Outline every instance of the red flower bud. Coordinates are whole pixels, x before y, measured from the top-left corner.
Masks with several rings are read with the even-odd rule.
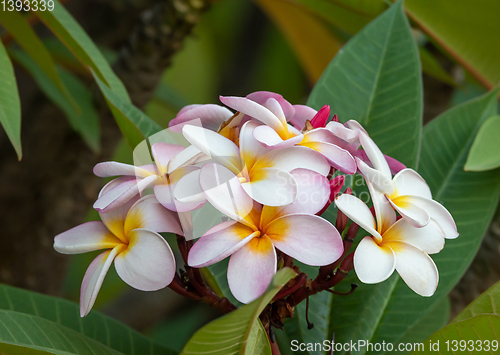
[[[314,128],[325,127],[330,113],[330,106],[328,105],[324,105],[311,120],[311,124]]]

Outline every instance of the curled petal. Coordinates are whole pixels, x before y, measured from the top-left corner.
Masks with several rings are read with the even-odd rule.
[[[290,204],[295,200],[297,193],[297,183],[291,174],[281,169],[273,168],[264,168],[256,171],[252,171],[249,182],[243,183],[240,185],[250,197],[259,203],[270,206],[282,206]]]
[[[360,130],[359,135],[360,142],[369,158],[374,168],[386,176],[390,179],[392,177],[390,169],[384,156],[378,147],[375,143],[367,134]]]
[[[152,171],[147,170],[142,167],[137,167],[133,165],[116,162],[110,161],[112,162],[105,162],[99,163],[94,167],[93,171],[96,176],[103,177],[109,177],[125,175],[128,176],[147,177],[154,173],[150,172]]]
[[[194,244],[189,253],[188,258],[188,265],[197,268],[208,266],[216,263],[224,259],[238,250],[258,234],[253,229],[234,221],[226,221],[212,228],[208,231]]]
[[[259,158],[267,152],[267,150],[254,136],[254,130],[261,125],[254,121],[247,121],[242,127],[240,133],[239,139],[240,155],[245,164],[248,170],[252,169],[251,168]],[[270,128],[265,126],[261,126],[263,127]]]
[[[192,145],[190,145],[170,160],[168,167],[167,173],[170,174],[180,167],[198,163],[198,162],[210,159],[210,158],[199,150],[199,149]]]
[[[439,253],[444,246],[444,237],[443,233],[437,224],[431,220],[425,227],[417,228],[408,223],[405,219],[400,219],[395,223],[384,233],[383,237],[384,243],[392,241],[397,241],[409,244],[429,254]]]
[[[355,251],[354,256],[354,268],[357,276],[363,283],[372,284],[382,282],[391,276],[396,266],[396,258],[394,252],[390,247],[383,245],[379,245],[370,237],[364,237],[361,241]]]
[[[102,253],[95,258],[89,266],[84,276],[81,288],[80,297],[80,313],[81,317],[85,317],[90,311],[96,299],[98,293],[101,287],[106,274],[113,260],[119,252],[123,250],[124,246],[122,244],[112,249]]]
[[[372,183],[368,180],[366,180],[367,187],[368,187],[373,204],[377,223],[377,231],[382,235],[396,220],[396,214],[391,204],[388,200],[384,194],[377,189],[373,187]]]
[[[296,109],[295,111],[297,105],[292,106],[289,102],[282,97],[282,95],[276,93],[265,91],[259,91],[247,95],[246,98],[256,102],[261,105],[265,105],[266,101],[270,98],[275,99],[280,105],[284,113],[287,118],[294,116]]]
[[[396,198],[389,200],[394,209],[398,211],[401,216],[409,222],[412,226],[419,228],[424,226],[428,224],[430,220],[430,215],[423,209],[414,203],[413,204],[414,196],[404,195],[406,196],[400,196]]]
[[[154,291],[166,287],[173,280],[176,270],[175,259],[171,249],[161,235],[152,231],[144,229],[135,229],[128,234],[129,240],[129,246],[115,258],[115,267],[117,272],[121,279],[134,288],[145,291]]]
[[[138,200],[130,209],[125,219],[124,230],[125,234],[128,238],[131,231],[138,228],[147,229],[156,232],[168,232],[181,235],[183,234],[177,214],[167,209],[160,204],[154,195],[147,195]]]
[[[59,252],[65,254],[76,254],[88,252],[96,250],[113,248],[121,243],[121,241],[113,235],[103,223],[99,221],[92,221],[80,225],[73,228],[56,236],[54,240],[54,249]]]
[[[303,137],[302,134],[298,134],[298,135],[288,139],[283,140],[277,132],[272,128],[268,126],[259,126],[254,130],[253,134],[256,140],[266,147],[274,149],[279,149],[284,148],[291,147],[301,142]]]
[[[313,266],[321,266],[330,264],[339,259],[343,252],[343,244],[341,236],[333,225],[326,220],[318,216],[305,214],[291,214],[275,219],[264,228],[266,234],[277,248],[301,262]]]
[[[446,239],[451,239],[457,238],[459,234],[455,223],[453,218],[449,212],[444,206],[437,202],[433,200],[418,196],[411,196],[411,201],[414,205],[419,207],[427,212],[436,223],[442,230]]]
[[[395,176],[393,180],[394,184],[396,190],[395,195],[399,196],[406,195],[411,195],[420,196],[428,199],[432,199],[432,195],[429,187],[425,181],[418,173],[411,169],[406,169],[402,170]]]
[[[347,194],[341,194],[335,201],[336,206],[348,217],[362,228],[373,236],[379,241],[383,240],[381,236],[376,229],[375,221],[371,212],[367,205],[358,198],[354,196]]]
[[[391,175],[386,175],[377,170],[370,167],[363,161],[357,157],[356,158],[357,166],[362,175],[368,180],[378,189],[382,192],[390,196],[394,193],[394,185],[391,178]]]
[[[413,291],[422,296],[429,297],[433,295],[437,287],[439,278],[437,267],[431,258],[426,253],[415,247],[409,244],[400,242],[392,242],[387,244],[393,249],[396,256],[396,270],[405,282]]]
[[[243,303],[249,303],[261,296],[270,284],[275,273],[276,273],[277,261],[275,249],[270,239],[266,235],[258,238],[254,238],[232,255],[229,262],[227,275],[230,290],[237,300]]]
[[[346,142],[354,144],[357,140],[357,144],[359,147],[359,131],[357,130],[353,130],[347,127],[343,124],[339,122],[334,121],[330,121],[326,126],[326,128],[336,136]]]
[[[347,174],[354,174],[357,170],[357,166],[355,161],[351,154],[347,151],[333,144],[321,142],[307,142],[299,144],[302,146],[307,147],[318,152],[324,156],[329,162],[332,166],[341,171]]]
[[[223,122],[234,116],[232,112],[226,108],[218,105],[210,104],[204,105],[191,105],[182,109],[175,118],[169,122],[169,128],[174,132],[181,132],[183,126],[190,121],[198,119],[200,120],[203,127],[213,131],[217,131]]]

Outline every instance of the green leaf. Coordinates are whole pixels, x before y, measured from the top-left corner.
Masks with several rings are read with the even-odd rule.
[[[422,67],[422,71],[428,75],[437,79],[452,86],[457,86],[454,80],[441,66],[432,54],[423,47],[419,47],[419,51]]]
[[[52,57],[41,41],[28,23],[25,18],[20,12],[14,11],[10,12],[6,11],[0,11],[0,22],[26,52],[36,63],[45,74],[47,79],[50,80],[72,106],[75,110],[79,110],[79,107],[66,87],[60,77]]]
[[[209,266],[204,269],[212,275],[213,279],[212,281],[215,281],[222,295],[227,298],[232,303],[237,306],[243,305],[242,303],[236,300],[230,291],[227,276],[227,270],[229,259],[228,257],[220,262]]]
[[[0,43],[0,123],[3,127],[17,154],[19,161],[22,157],[21,136],[21,110],[19,96],[16,81],[12,64],[2,43]]]
[[[13,312],[2,313],[0,326],[13,315],[21,322],[34,322],[52,333],[64,330],[64,335],[78,333],[78,343],[84,341],[104,345],[104,349],[110,348],[114,350],[107,353],[121,353],[129,355],[174,355],[174,352],[156,343],[121,323],[96,311],[92,311],[87,317],[81,318],[79,314],[79,306],[72,302],[0,284],[0,309]],[[1,342],[13,342],[5,334],[0,332],[1,336]],[[45,336],[32,333],[33,339],[44,340]],[[21,328],[25,330],[34,328],[34,325]],[[19,343],[21,338],[14,336]],[[62,335],[58,339],[65,339]],[[8,326],[9,330],[15,329]],[[21,318],[23,314],[27,317]]]
[[[266,354],[271,355],[271,349],[265,332],[259,319],[260,314],[280,289],[292,278],[297,274],[292,269],[284,268],[276,273],[271,284],[266,292],[259,298],[251,303],[240,308],[210,323],[196,332],[184,348],[181,354],[185,355],[192,354],[215,354],[219,355],[232,354]]]
[[[473,143],[468,156],[464,169],[468,171],[481,171],[494,169],[500,166],[500,142],[499,138],[500,134],[500,115],[496,115],[491,117],[483,123],[476,136]]]
[[[124,136],[127,140],[132,149],[133,148],[145,139],[154,134],[162,130],[162,127],[150,118],[144,113],[129,102],[123,100],[114,92],[100,80],[98,76],[93,71],[94,77],[110,108]]]
[[[27,70],[33,76],[40,88],[45,94],[51,100],[64,112],[71,126],[75,131],[79,132],[85,142],[94,152],[98,152],[100,148],[100,134],[99,117],[94,107],[92,94],[76,76],[66,71],[61,70],[60,75],[65,85],[73,97],[77,98],[79,110],[77,112],[75,109],[58,88],[47,76],[34,61],[34,60],[21,50],[10,50],[9,54]]]
[[[353,118],[363,125],[383,152],[411,167],[417,167],[420,146],[422,117],[422,86],[420,65],[417,46],[410,31],[410,27],[402,9],[402,3],[398,2],[367,26],[347,43],[331,62],[314,88],[307,104],[318,109],[327,103],[343,122]]]
[[[419,296],[409,289],[396,273],[383,283],[374,285],[361,284],[351,296],[334,296],[331,317],[331,328],[338,342],[346,342],[356,339],[368,340],[373,343],[384,341],[390,343],[397,344],[411,334],[421,321],[429,315],[459,280],[472,261],[493,216],[500,194],[500,171],[494,171],[476,173],[464,172],[462,168],[476,132],[484,121],[496,112],[496,92],[491,92],[478,98],[449,110],[429,123],[424,130],[421,160],[419,171],[430,187],[435,200],[443,204],[454,217],[460,236],[454,240],[447,240],[445,248],[438,254],[431,255],[438,268],[440,280],[434,297],[427,298]],[[354,274],[346,277],[345,283],[359,283]]]
[[[120,80],[114,73],[105,58],[96,46],[91,39],[61,3],[55,0],[54,11],[37,11],[35,12],[40,19],[66,46],[84,65],[89,66],[106,85],[117,95],[126,102],[130,102],[130,99],[125,88]]]
[[[460,321],[481,314],[486,314],[484,313],[499,315],[500,317],[500,282],[497,282],[472,302],[459,314],[452,320],[452,323]]]
[[[500,316],[494,315],[480,315],[475,317],[448,325],[434,334],[425,341],[423,350],[414,352],[413,354],[434,354],[432,355],[464,353],[497,354],[499,347],[498,343],[500,327]]]
[[[498,37],[500,26],[497,16],[500,11],[500,2],[496,0],[484,0],[479,3],[466,0],[406,0],[405,7],[408,14],[427,33],[446,49],[454,58],[473,74],[484,86],[491,87],[500,81],[500,67],[494,58],[500,57],[500,44]]]

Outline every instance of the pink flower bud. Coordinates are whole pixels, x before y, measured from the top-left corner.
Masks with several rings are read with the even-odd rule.
[[[311,125],[315,128],[325,127],[330,113],[330,105],[326,105],[321,108],[311,120]]]

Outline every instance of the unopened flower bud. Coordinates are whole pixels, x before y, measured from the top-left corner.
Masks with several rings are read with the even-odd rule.
[[[326,105],[321,108],[311,120],[311,125],[315,128],[325,127],[330,113],[330,105]]]

